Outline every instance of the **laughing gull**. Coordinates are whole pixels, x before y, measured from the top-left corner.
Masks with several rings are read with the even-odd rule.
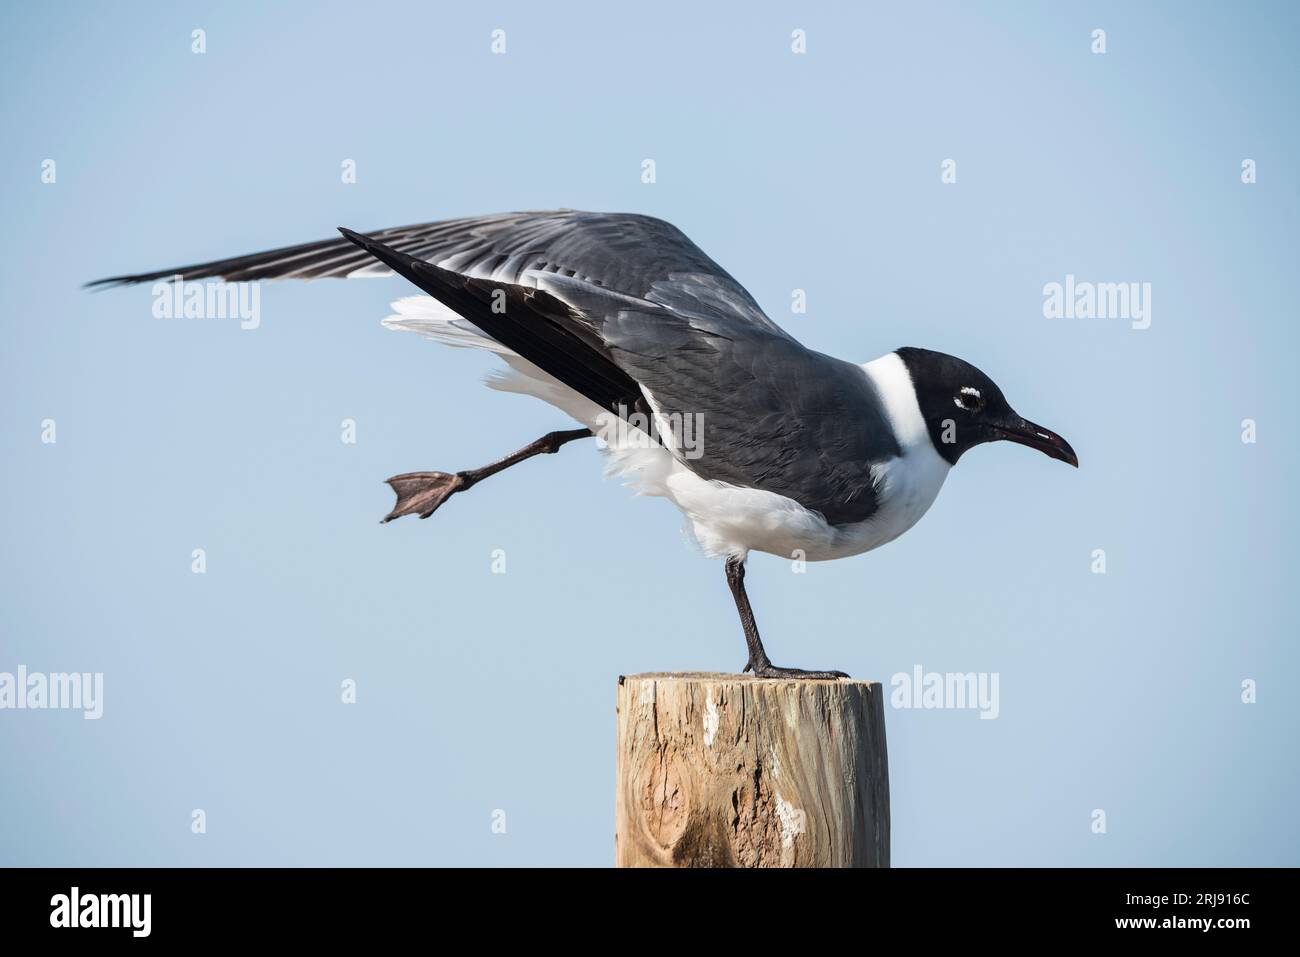
[[[722,559],[749,650],[745,669],[760,677],[839,678],[845,673],[773,666],[762,644],[744,585],[745,563],[750,550],[815,562],[860,554],[892,540],[911,528],[932,504],[951,467],[974,445],[1009,439],[1077,467],[1077,457],[1064,438],[1014,413],[998,386],[978,368],[950,355],[907,346],[859,366],[806,348],[767,317],[749,293],[673,225],[644,215],[559,211],[500,214],[392,228],[364,234],[340,227],[342,237],[223,260],[95,281],[91,286],[216,278],[232,282],[295,278],[403,276],[429,295],[398,300],[384,324],[445,343],[494,351],[510,368],[487,383],[496,389],[539,397],[575,419],[582,428],[554,432],[483,468],[457,472],[411,472],[388,479],[398,499],[385,521],[414,513],[427,519],[451,496],[518,462],[595,434],[603,438],[609,474],[627,476],[642,493],[669,498],[683,513],[705,555]]]

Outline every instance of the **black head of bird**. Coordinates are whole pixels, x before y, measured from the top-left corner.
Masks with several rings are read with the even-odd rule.
[[[919,407],[936,450],[951,465],[973,446],[996,441],[1010,441],[1036,449],[1053,458],[1077,467],[1078,459],[1070,444],[1058,434],[1026,419],[1013,409],[996,383],[977,367],[959,358],[939,352],[911,347],[896,350],[909,370]]]

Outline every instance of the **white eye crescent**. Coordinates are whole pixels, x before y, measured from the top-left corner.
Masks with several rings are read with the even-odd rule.
[[[984,401],[981,392],[973,387],[967,386],[961,388],[954,398],[954,403],[960,408],[966,411],[977,411],[983,407]]]

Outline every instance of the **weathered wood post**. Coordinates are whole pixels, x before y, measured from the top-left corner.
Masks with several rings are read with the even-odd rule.
[[[883,692],[879,681],[771,680],[731,674],[669,673],[620,676],[617,698],[616,864],[621,867],[888,867],[890,830]]]

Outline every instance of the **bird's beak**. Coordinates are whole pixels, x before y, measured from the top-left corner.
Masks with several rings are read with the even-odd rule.
[[[1060,460],[1077,468],[1079,463],[1076,454],[1068,442],[1059,435],[1022,417],[1013,414],[1005,424],[993,427],[999,438],[1025,445],[1038,450],[1052,458]]]

